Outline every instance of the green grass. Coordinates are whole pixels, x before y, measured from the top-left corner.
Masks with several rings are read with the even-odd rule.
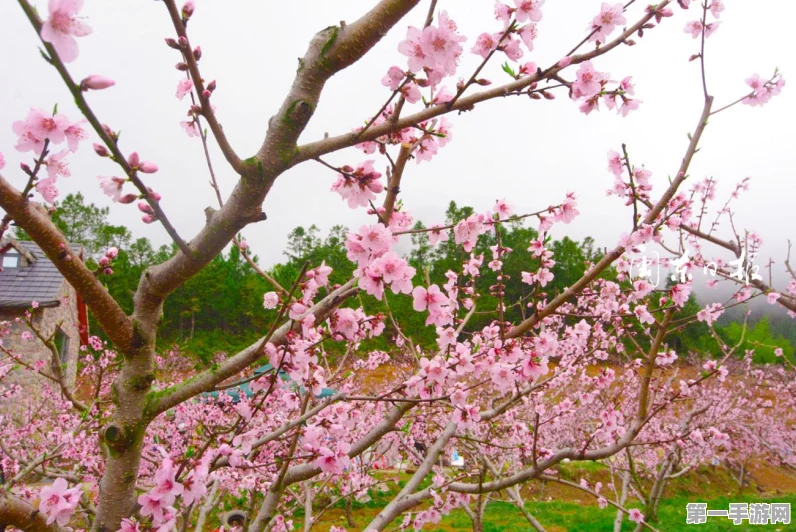
[[[659,510],[659,521],[651,525],[661,531],[697,531],[701,532],[759,530],[790,530],[790,526],[782,525],[762,527],[745,524],[736,526],[729,519],[722,517],[709,517],[707,523],[702,525],[685,525],[685,507],[688,502],[708,502],[708,509],[727,509],[729,502],[784,502],[796,507],[796,495],[784,495],[769,499],[765,499],[748,496],[734,497],[720,497],[708,500],[700,500],[695,496],[687,498],[673,498],[663,501]],[[612,531],[616,512],[611,506],[601,511],[598,506],[563,502],[529,502],[526,506],[548,531],[554,530],[572,532],[591,532]],[[486,510],[484,532],[534,532],[515,507],[506,503],[496,502],[489,505]],[[472,530],[472,524],[468,516],[459,510],[441,520],[440,524],[424,529],[437,532],[447,532],[451,530]],[[632,531],[635,524],[624,519],[622,531]]]

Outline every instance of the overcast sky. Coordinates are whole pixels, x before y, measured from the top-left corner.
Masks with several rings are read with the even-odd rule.
[[[441,221],[449,199],[484,211],[498,198],[508,198],[519,213],[536,210],[560,201],[569,190],[579,194],[581,216],[568,226],[555,226],[555,236],[594,237],[599,246],[613,246],[631,224],[630,213],[604,194],[613,180],[606,168],[606,152],[627,142],[633,162],[651,169],[656,192],[663,189],[667,175],[675,173],[702,107],[698,62],[688,63],[689,56],[698,51],[698,42],[682,31],[686,23],[698,16],[697,1],[688,12],[675,7],[676,14],[631,47],[624,47],[595,61],[596,68],[618,79],[632,74],[642,107],[625,119],[606,110],[584,116],[563,92],[553,102],[514,98],[490,101],[461,116],[453,116],[453,141],[430,163],[410,164],[401,186],[405,207],[428,225]],[[173,69],[179,54],[163,45],[163,37],[174,36],[165,8],[161,2],[87,0],[83,12],[95,33],[80,40],[80,58],[68,66],[76,80],[94,72],[117,80],[115,88],[87,95],[99,118],[120,132],[123,152],[136,151],[159,165],[161,171],[145,180],[164,196],[162,205],[183,237],[189,241],[204,222],[203,208],[215,204],[199,140],[187,137],[179,125],[188,107],[173,96],[181,73]],[[327,26],[353,20],[369,9],[374,1],[308,1],[200,0],[188,30],[193,44],[202,46],[201,70],[206,79],[219,81],[213,100],[231,143],[243,158],[253,154],[262,142],[269,117],[278,110],[312,34]],[[737,107],[712,119],[690,173],[695,177],[713,176],[720,180],[719,197],[724,198],[741,178],[752,176],[752,187],[738,207],[738,225],[759,232],[765,240],[762,255],[774,255],[781,265],[788,237],[796,238],[796,179],[796,92],[788,86],[764,108]],[[786,79],[796,73],[792,34],[796,3],[785,0],[727,1],[721,27],[707,42],[708,85],[718,107],[746,93],[744,79],[755,72],[767,77],[779,66]],[[57,73],[39,57],[37,38],[16,2],[0,2],[0,20],[6,21],[0,34],[0,70],[0,148],[9,163],[3,174],[22,187],[18,163],[29,157],[16,151],[11,122],[24,118],[30,105],[50,109],[54,103],[74,121],[79,115]],[[263,205],[269,219],[243,232],[266,266],[281,260],[287,233],[296,225],[318,224],[324,231],[337,222],[354,228],[367,221],[363,209],[353,211],[329,190],[335,173],[309,161],[281,176]],[[315,115],[301,139],[303,143],[346,132],[373,115],[390,93],[379,81],[390,65],[406,66],[405,58],[396,51],[408,25],[421,26],[429,3],[425,0],[361,61],[330,79]],[[599,0],[547,0],[534,52],[522,58],[547,67],[586,35],[587,24],[601,9]],[[479,32],[498,31],[491,0],[439,0],[469,39],[456,76],[469,77],[480,58],[468,52]],[[58,181],[62,193],[81,191],[98,205],[113,205],[98,189],[96,176],[119,174],[113,163],[96,157],[87,142],[72,159],[73,178]],[[168,237],[159,224],[144,225],[135,206],[112,206],[110,220],[162,245]],[[230,191],[236,179],[215,147],[211,152],[225,193]],[[334,164],[356,164],[368,157],[356,149],[327,157]],[[496,60],[482,74],[497,84],[509,81]],[[645,3],[632,5],[627,21],[638,20]],[[45,0],[33,2],[46,13]]]

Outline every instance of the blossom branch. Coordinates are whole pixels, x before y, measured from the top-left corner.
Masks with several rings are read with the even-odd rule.
[[[187,255],[191,255],[190,250],[169,221],[159,203],[139,177],[137,171],[133,169],[119,149],[116,138],[102,125],[88,104],[79,85],[75,83],[58,54],[50,43],[41,38],[42,23],[35,10],[27,0],[18,0],[20,5],[39,36],[50,57],[44,57],[58,72],[74,99],[75,103],[100,138],[112,154],[112,158],[123,170],[129,179],[141,193],[141,197],[146,201],[153,210],[155,215],[176,245]]]
[[[124,352],[130,352],[133,348],[135,335],[131,321],[94,274],[79,258],[73,256],[66,243],[66,239],[53,223],[43,207],[31,201],[9,183],[4,177],[0,174],[0,206],[13,218],[17,225],[23,228],[40,246],[49,259],[81,296],[91,310],[100,325],[115,345]]]
[[[619,258],[625,251],[624,246],[619,246],[603,256],[601,260],[585,273],[582,277],[540,310],[510,330],[507,336],[511,338],[518,337],[528,331],[544,318],[549,315],[575,295],[579,293],[603,271]],[[713,100],[713,97],[708,97],[705,101],[702,113],[694,133],[693,133],[677,174],[667,189],[655,205],[648,212],[642,223],[647,224],[653,223],[674,196],[682,182],[686,179],[686,175],[692,159],[696,152],[699,141],[706,126]]]
[[[367,133],[359,136],[354,132],[328,138],[298,147],[289,164],[293,166],[307,160],[366,141],[372,141],[380,137],[454,111],[465,111],[484,101],[505,96],[522,90],[545,79],[551,79],[565,68],[556,64],[541,73],[538,72],[515,81],[470,95],[461,97],[451,108],[444,104],[431,107],[395,121],[372,126]],[[621,44],[655,16],[654,11],[646,14],[637,22],[626,30],[618,37],[606,45],[587,53],[571,56],[570,65],[575,65],[603,55]],[[670,0],[665,0],[656,5],[661,9],[670,3]]]
[[[188,67],[188,71],[193,82],[200,103],[202,114],[205,118],[212,133],[217,142],[222,153],[232,168],[239,174],[243,173],[244,169],[243,163],[230,144],[217,118],[210,102],[210,98],[206,94],[204,81],[199,70],[197,61],[189,41],[186,29],[186,25],[182,18],[174,0],[163,0],[177,35],[185,44],[180,46],[182,54]]]

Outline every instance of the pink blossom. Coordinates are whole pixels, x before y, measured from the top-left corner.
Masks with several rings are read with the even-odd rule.
[[[670,350],[658,354],[655,359],[656,365],[660,366],[664,366],[671,365],[679,357],[674,350]]]
[[[382,84],[394,91],[398,89],[405,77],[404,72],[400,68],[396,66],[389,67],[389,69],[387,74],[381,80]]]
[[[181,483],[177,482],[175,478],[176,471],[172,462],[169,458],[165,458],[156,472],[154,477],[155,483],[155,487],[150,491],[150,495],[164,501],[165,505],[169,506],[174,502],[175,498],[183,493],[184,489]]]
[[[623,104],[619,110],[619,114],[625,118],[631,111],[637,110],[641,102],[640,100],[635,99],[623,98]]]
[[[586,98],[590,98],[600,93],[602,89],[602,83],[608,80],[606,74],[594,70],[591,61],[584,61],[580,66],[576,74],[576,80],[572,85],[572,95],[573,99]]]
[[[39,510],[47,516],[47,524],[51,524],[56,521],[60,526],[66,526],[74,512],[82,496],[82,492],[79,486],[74,488],[68,489],[68,485],[66,480],[62,478],[57,478],[52,484],[41,489],[39,496]]]
[[[426,66],[427,60],[421,44],[421,30],[410,26],[407,31],[407,36],[405,40],[398,44],[398,51],[409,58],[408,62],[409,70],[415,72],[421,70],[423,66]]]
[[[82,120],[72,124],[64,130],[64,132],[69,150],[73,152],[77,151],[79,146],[79,142],[87,138],[87,133],[80,125],[86,121]]]
[[[566,198],[559,209],[556,211],[555,220],[568,224],[580,214],[576,208],[577,204],[574,193],[568,193]]]
[[[91,28],[83,22],[76,16],[83,6],[83,0],[49,0],[49,18],[42,24],[41,33],[41,39],[51,44],[62,61],[70,62],[77,58],[79,52],[75,37],[82,37],[91,33]]]
[[[486,58],[497,46],[497,39],[495,39],[493,35],[485,32],[478,37],[475,44],[471,50],[471,52],[481,56],[481,57]]]
[[[528,49],[529,51],[533,51],[533,45],[534,41],[538,36],[537,26],[533,23],[529,23],[521,28],[518,33],[522,41]],[[526,71],[534,72],[536,71],[535,64],[533,69],[528,70],[527,63],[524,67]]]
[[[112,198],[114,202],[118,202],[121,197],[122,188],[126,180],[118,177],[105,177],[99,176],[98,178],[101,188],[106,195]]]
[[[719,18],[722,12],[724,11],[725,7],[723,0],[713,0],[710,5],[710,10],[712,14],[715,18]]]
[[[448,303],[448,299],[441,291],[437,285],[431,285],[427,290],[421,286],[416,286],[412,292],[413,298],[413,307],[417,312],[425,311],[427,308],[429,311],[438,310],[440,306]]]
[[[612,33],[617,25],[621,25],[626,23],[626,19],[623,15],[624,7],[622,3],[611,4],[607,3],[603,3],[601,9],[600,14],[595,17],[592,22],[592,27],[596,32],[590,37],[590,41],[604,43],[607,41],[607,36]]]
[[[432,225],[428,234],[429,241],[431,245],[435,245],[440,242],[444,242],[449,240],[448,230],[440,228],[443,226],[437,225]]]
[[[693,38],[697,38],[702,34],[703,26],[701,20],[694,20],[688,22],[685,27],[684,32],[686,33],[690,33]]]
[[[691,292],[692,288],[691,284],[678,284],[673,287],[670,292],[672,299],[676,305],[682,307],[687,302]]]
[[[54,181],[60,176],[67,177],[71,176],[71,172],[69,168],[68,162],[63,159],[71,152],[67,148],[55,154],[49,156],[44,163],[47,167],[48,177]]]
[[[192,91],[193,87],[193,81],[190,79],[185,79],[178,82],[177,90],[176,92],[176,96],[180,101],[188,94]]]
[[[138,504],[141,505],[140,512],[142,516],[152,516],[153,522],[157,527],[164,519],[164,510],[168,505],[166,502],[155,496],[151,492],[147,492],[140,495],[137,500]]]
[[[124,518],[121,522],[121,529],[117,532],[141,532],[140,525],[133,520],[128,518]]]
[[[623,160],[619,153],[611,149],[608,153],[608,168],[616,177],[620,177],[622,173],[624,164]]]
[[[513,208],[507,203],[505,199],[500,199],[502,200],[497,200],[492,210],[497,214],[499,219],[505,219],[511,217],[513,214]]]
[[[195,121],[180,121],[180,125],[184,130],[189,137],[199,137],[200,133]]]
[[[444,10],[439,16],[439,27],[429,26],[421,30],[414,27],[408,27],[406,39],[400,43],[398,47],[399,52],[408,57],[408,64],[410,72],[416,72],[424,68],[440,71],[446,75],[451,75],[455,73],[457,61],[462,51],[461,42],[467,39],[457,34],[455,24],[448,16]],[[437,84],[430,79],[432,85]]]
[[[454,232],[455,242],[462,245],[465,251],[470,252],[476,244],[478,236],[485,232],[481,217],[476,213],[466,219],[459,222],[454,228]]]
[[[509,59],[516,62],[524,55],[523,51],[520,47],[520,41],[509,37],[510,38],[504,39],[504,43],[502,46],[503,51]]]
[[[39,180],[36,185],[36,189],[46,202],[52,204],[58,196],[59,192],[56,186],[55,187],[56,178],[52,177],[48,177],[50,178]]]
[[[628,513],[628,516],[631,521],[638,523],[640,523],[644,521],[643,513],[640,510],[636,509],[630,509]]]
[[[337,181],[331,186],[331,191],[338,193],[343,199],[347,200],[349,207],[354,208],[367,206],[380,193],[384,190],[383,184],[379,180],[382,175],[373,168],[374,160],[367,160],[360,164],[356,169],[346,166],[340,169],[345,173],[338,174]]]
[[[264,294],[264,308],[268,309],[272,309],[276,308],[276,307],[279,302],[279,298],[276,292],[268,292]]]
[[[64,141],[65,137],[65,131],[69,126],[68,118],[62,114],[51,115],[40,109],[36,108],[32,108],[24,121],[17,121],[12,124],[12,129],[19,137],[16,147],[18,151],[27,151],[31,150],[39,154],[45,140],[49,140],[52,144],[57,144]]]
[[[346,340],[353,341],[357,339],[357,334],[360,329],[359,321],[355,310],[350,308],[345,308],[341,309],[337,309],[334,313],[331,320],[331,326],[332,332],[341,334]]]
[[[697,317],[698,321],[702,322],[706,322],[709,326],[723,313],[724,309],[720,303],[714,303],[707,306],[701,310],[697,313]]]
[[[496,387],[499,391],[504,393],[511,390],[515,381],[515,375],[510,366],[504,364],[498,363],[493,366],[491,373],[491,378]]]
[[[516,20],[521,23],[527,20],[538,22],[542,19],[542,15],[541,8],[545,0],[514,0],[517,11],[516,12]]]
[[[655,320],[651,313],[648,310],[646,305],[637,305],[633,311],[642,324],[654,324]]]

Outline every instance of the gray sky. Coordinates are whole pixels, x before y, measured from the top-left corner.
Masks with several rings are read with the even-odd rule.
[[[462,116],[453,116],[453,140],[431,163],[411,164],[401,186],[405,207],[427,224],[440,222],[449,199],[484,210],[498,198],[507,197],[518,212],[534,211],[560,201],[568,190],[579,194],[581,216],[568,226],[555,226],[554,236],[595,237],[599,246],[613,246],[630,225],[630,213],[604,192],[613,180],[606,168],[606,152],[627,142],[633,163],[647,165],[658,193],[676,170],[702,107],[698,64],[686,61],[699,44],[682,31],[687,21],[697,18],[696,1],[687,12],[675,7],[676,15],[645,35],[635,47],[625,47],[595,61],[595,67],[617,79],[632,74],[642,107],[625,119],[605,110],[585,117],[563,92],[552,102],[516,98],[491,101]],[[76,80],[95,72],[116,79],[116,87],[87,96],[100,118],[120,132],[123,152],[137,151],[160,166],[160,172],[145,179],[164,196],[162,205],[186,241],[204,224],[203,208],[215,204],[199,140],[187,137],[177,123],[185,117],[187,103],[173,97],[181,73],[174,69],[179,54],[163,45],[163,37],[174,35],[164,6],[158,2],[87,0],[83,12],[95,33],[80,40],[80,58],[69,67]],[[314,32],[342,20],[353,21],[374,3],[360,0],[283,2],[200,0],[189,28],[192,43],[202,46],[201,70],[206,79],[219,81],[213,102],[235,150],[244,158],[254,153],[262,142],[269,117],[277,110],[292,81],[297,64]],[[764,236],[763,254],[783,259],[787,237],[795,237],[796,99],[793,86],[788,86],[764,108],[737,107],[712,119],[690,173],[695,177],[718,177],[720,199],[744,176],[753,177],[751,189],[739,205],[738,224]],[[778,65],[787,79],[796,73],[796,61],[790,40],[796,4],[785,0],[728,1],[719,30],[707,42],[708,87],[720,106],[746,93],[745,78],[756,72],[767,78]],[[7,21],[0,35],[0,67],[5,74],[0,89],[0,148],[9,163],[3,174],[22,186],[18,163],[31,155],[17,153],[11,123],[24,117],[30,105],[50,109],[54,103],[74,121],[79,115],[56,72],[39,57],[36,36],[15,1],[0,3],[0,20]],[[362,209],[353,212],[330,188],[336,175],[314,162],[307,162],[281,176],[264,204],[268,219],[243,233],[267,266],[281,260],[287,233],[296,225],[318,224],[324,231],[337,222],[355,228],[368,221]],[[421,26],[427,7],[426,0],[361,61],[331,79],[301,143],[349,131],[374,114],[390,94],[379,82],[390,65],[406,66],[405,57],[397,53],[397,43],[404,38],[407,25]],[[599,0],[547,0],[534,52],[522,58],[547,67],[586,35],[587,24],[600,10]],[[479,32],[500,30],[492,15],[492,0],[439,0],[468,38],[457,76],[468,77],[481,58],[468,52]],[[113,205],[97,186],[96,176],[119,174],[115,165],[94,155],[89,142],[71,159],[73,177],[58,181],[63,195],[80,190],[98,205]],[[135,206],[112,206],[111,222],[128,226],[134,234],[165,244],[167,236],[159,224],[144,225]],[[230,191],[236,178],[215,148],[212,156],[225,194]],[[370,157],[355,149],[327,157],[334,164],[356,164]],[[509,81],[496,60],[482,74],[496,84]],[[638,3],[626,14],[629,22],[637,20],[645,3]],[[40,10],[46,10],[45,0],[36,1]]]

